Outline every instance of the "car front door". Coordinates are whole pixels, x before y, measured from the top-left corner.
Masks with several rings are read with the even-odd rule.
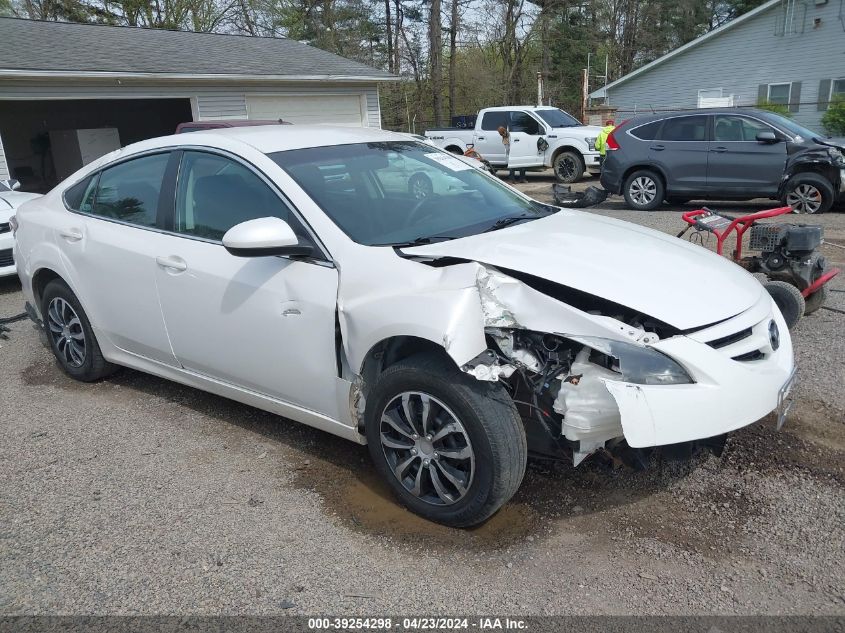
[[[508,128],[508,111],[492,110],[484,112],[474,135],[474,149],[479,152],[484,159],[495,165],[503,165],[507,164],[506,149],[498,132],[499,127]]]
[[[508,157],[508,168],[520,168],[542,166],[544,161],[544,153],[538,149],[537,143],[543,130],[538,121],[524,111],[509,111],[510,151]]]
[[[708,143],[708,115],[688,115],[669,118],[664,120],[657,138],[649,143],[649,157],[652,162],[660,167],[666,176],[668,195],[704,193],[706,191]]]
[[[262,177],[249,166],[230,157],[203,151],[184,151],[177,184],[173,232],[157,251],[157,280],[162,310],[174,353],[184,369],[336,418],[338,413],[335,396],[337,369],[335,341],[335,316],[338,280],[337,269],[321,258],[299,260],[276,256],[244,258],[231,255],[221,244],[222,235],[234,225],[254,218],[274,216],[286,220],[303,242],[314,242],[291,208]]]
[[[177,365],[171,350],[157,297],[155,256],[162,237],[160,231],[163,214],[167,212],[167,175],[176,173],[173,152],[160,152],[137,157],[111,166],[70,188],[65,195],[65,204],[75,213],[68,213],[66,222],[57,229],[57,240],[69,264],[73,283],[95,330],[103,334],[117,347],[126,352],[170,365]]]
[[[787,156],[786,143],[779,132],[763,122],[753,118],[739,115],[715,114],[713,140],[709,143],[707,185],[711,193],[723,192],[734,195],[765,196],[776,195],[783,175]],[[762,132],[772,132],[777,140],[773,142],[757,141],[757,135]]]

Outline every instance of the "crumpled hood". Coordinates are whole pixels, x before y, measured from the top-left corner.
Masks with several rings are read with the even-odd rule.
[[[2,191],[0,194],[0,223],[6,223],[12,215],[14,215],[16,209],[23,203],[36,198],[41,197],[41,194],[30,193],[14,191]]]
[[[630,223],[582,212],[562,210],[551,216],[488,233],[402,250],[413,255],[455,257],[493,266],[522,272],[610,300],[684,330],[711,324],[734,316],[751,307],[763,291],[762,285],[744,270],[726,258],[684,240]]]

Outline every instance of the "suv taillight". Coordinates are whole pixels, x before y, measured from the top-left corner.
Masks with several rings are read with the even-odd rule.
[[[614,136],[615,132],[618,127],[610,132],[606,140],[606,146],[607,150],[619,150],[619,145]]]

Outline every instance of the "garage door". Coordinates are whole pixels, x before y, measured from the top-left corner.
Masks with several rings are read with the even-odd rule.
[[[249,119],[282,119],[297,124],[329,124],[347,126],[362,126],[364,119],[361,94],[351,95],[292,96],[247,96],[247,103]]]

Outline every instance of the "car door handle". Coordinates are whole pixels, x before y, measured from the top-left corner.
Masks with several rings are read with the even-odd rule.
[[[83,234],[81,230],[72,226],[71,228],[61,229],[59,231],[59,235],[69,242],[75,242],[79,241],[83,239]]]
[[[477,137],[476,136],[476,140],[485,140],[485,137],[481,136]]]
[[[654,145],[650,146],[650,149],[656,151],[663,151],[665,148],[665,146],[661,144],[657,144],[659,145]]]
[[[710,151],[718,153],[723,153],[727,152],[727,148],[722,146],[718,146],[720,147],[711,148],[711,150]]]
[[[156,262],[159,266],[173,271],[180,272],[186,271],[188,267],[186,262],[182,259],[176,256],[156,256]]]
[[[515,142],[519,142],[521,140],[517,138],[516,138],[514,139],[513,140],[514,144]]]

